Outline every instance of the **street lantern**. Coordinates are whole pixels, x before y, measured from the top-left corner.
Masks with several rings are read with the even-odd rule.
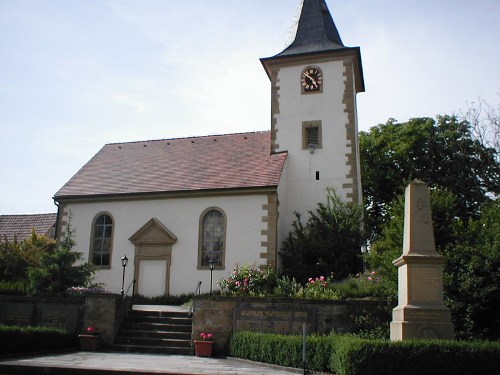
[[[212,258],[207,262],[209,263],[210,275],[210,295],[212,295],[213,277],[213,272],[215,265],[218,261],[217,259]]]
[[[121,294],[123,297],[124,293],[124,286],[125,270],[127,266],[129,260],[125,254],[124,257],[121,258],[121,263],[123,268],[122,281]]]

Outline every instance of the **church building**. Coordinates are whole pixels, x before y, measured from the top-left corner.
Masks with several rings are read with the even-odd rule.
[[[148,296],[194,292],[198,281],[202,281],[202,292],[208,292],[212,264],[214,281],[227,276],[236,265],[261,265],[280,267],[279,249],[291,228],[295,211],[307,218],[307,212],[326,200],[327,188],[332,187],[343,200],[362,203],[361,194],[356,103],[356,93],[365,91],[359,47],[345,47],[324,0],[302,0],[292,43],[276,56],[260,59],[270,80],[271,122],[270,131],[107,144],[70,179],[53,197],[58,206],[57,235],[61,238],[69,221],[75,231],[76,251],[84,252],[89,261],[99,267],[94,281],[102,283],[114,293],[122,289],[122,257],[130,258],[125,275],[125,291],[136,280],[135,293]]]

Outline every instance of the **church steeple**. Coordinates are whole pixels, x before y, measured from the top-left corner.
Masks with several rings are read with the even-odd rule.
[[[327,189],[334,188],[339,197],[346,201],[362,203],[359,160],[357,109],[356,94],[364,91],[364,86],[360,47],[345,47],[324,0],[301,0],[295,21],[295,29],[287,47],[277,55],[260,60],[271,82],[271,153],[287,152],[287,158],[278,188],[279,203],[278,244],[284,241],[296,218],[295,213],[305,215],[316,208],[319,202],[325,202]]]
[[[338,31],[327,6],[325,0],[302,0],[298,10],[299,15],[293,28],[294,34],[293,39],[287,48],[276,56],[287,56],[306,53],[313,53],[344,48],[344,46]]]

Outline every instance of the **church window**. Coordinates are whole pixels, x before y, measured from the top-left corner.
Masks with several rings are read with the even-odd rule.
[[[111,260],[113,229],[113,220],[109,214],[101,214],[96,217],[94,221],[91,246],[92,246],[90,257],[91,262],[95,265],[105,267],[110,266]]]
[[[307,121],[302,123],[302,149],[309,149],[312,153],[315,149],[322,148],[322,136],[321,121]]]
[[[203,212],[200,218],[200,232],[199,257],[198,266],[204,268],[209,266],[209,261],[212,260],[215,262],[215,267],[223,267],[224,263],[226,230],[226,217],[222,210],[215,208],[209,208]]]

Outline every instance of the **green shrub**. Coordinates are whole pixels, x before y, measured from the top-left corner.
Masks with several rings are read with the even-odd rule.
[[[371,340],[339,335],[326,336],[312,335],[307,337],[307,368],[316,371],[329,371],[339,375],[398,375],[402,374],[417,375],[436,375],[445,373],[462,374],[491,374],[496,373],[500,364],[500,342],[479,342],[424,340],[393,342],[386,340]],[[253,332],[234,332],[230,341],[230,355],[236,357],[273,364],[298,368],[302,368],[302,337],[272,334],[261,334]]]
[[[22,296],[26,295],[26,283],[22,281],[0,281],[0,295],[11,295]]]
[[[256,361],[284,366],[300,368],[302,365],[302,338],[299,336],[291,336],[275,334],[262,334],[251,332],[239,332],[232,335],[230,342],[230,355],[234,357],[243,358]]]
[[[376,340],[364,340],[345,336],[337,338],[331,358],[329,367],[339,375],[371,375],[382,374],[387,375],[398,374],[421,375],[419,374],[434,375],[447,373],[458,374],[490,374],[495,373],[500,365],[500,343],[488,342],[471,342],[426,340],[395,342]]]
[[[76,335],[67,333],[63,330],[45,327],[24,327],[0,325],[0,342],[9,344],[0,346],[0,355],[19,353],[26,353],[47,350],[64,349],[77,347],[77,339]]]

